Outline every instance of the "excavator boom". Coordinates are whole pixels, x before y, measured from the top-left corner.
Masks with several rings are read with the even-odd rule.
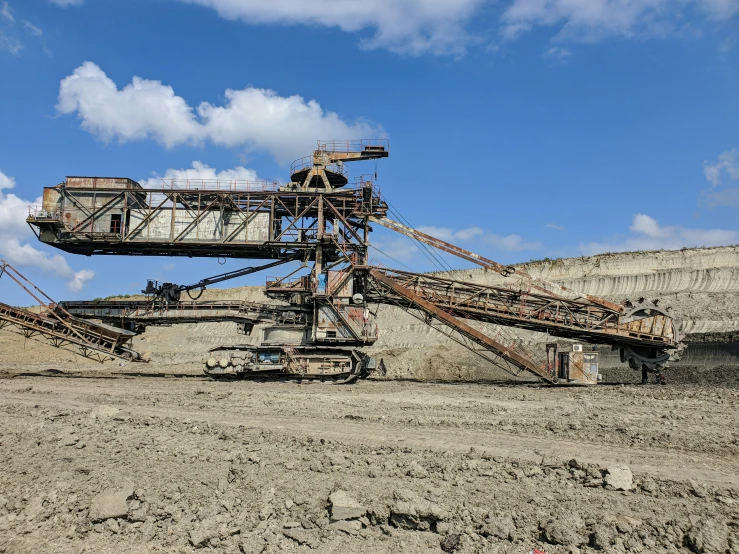
[[[457,333],[469,342],[457,341],[476,353],[480,353],[469,344],[471,343],[481,347],[511,365],[522,370],[527,370],[548,381],[552,378],[547,371],[533,360],[487,335],[461,319],[443,307],[436,299],[430,298],[418,289],[412,289],[391,276],[390,272],[377,269],[371,269],[369,274],[377,285],[375,301],[397,305],[404,308],[418,310],[428,317],[436,320]],[[489,359],[505,370],[509,369]]]
[[[547,333],[554,336],[598,344],[647,346],[657,348],[677,348],[680,336],[672,318],[659,312],[655,307],[654,313],[637,318],[628,317],[606,308],[592,306],[588,303],[551,297],[524,290],[478,284],[454,280],[438,276],[386,269],[375,268],[370,270],[370,276],[392,292],[409,291],[419,298],[456,317]],[[377,298],[370,296],[371,300],[384,303],[397,303],[397,297],[380,292]]]
[[[580,298],[615,311],[624,311],[624,306],[590,295],[583,295],[553,282],[534,277],[523,270],[510,265],[506,266],[494,261],[422,232],[397,222],[387,217],[371,217],[370,221],[377,223],[391,230],[395,231],[460,258],[496,272],[506,277],[515,275],[531,283],[531,287],[551,296],[566,298]]]
[[[432,319],[448,328],[455,336],[465,338],[459,342],[479,355],[478,346],[493,353],[506,363],[531,372],[548,381],[553,378],[549,362],[539,362],[520,344],[507,345],[470,326],[462,320],[488,323],[546,333],[553,336],[596,344],[605,344],[620,350],[622,360],[633,368],[657,371],[671,359],[679,357],[684,347],[678,322],[656,303],[649,304],[643,298],[635,304],[622,305],[590,295],[584,295],[555,283],[534,277],[519,268],[506,266],[385,217],[370,216],[369,220],[433,247],[496,272],[506,277],[517,276],[517,280],[502,286],[492,286],[454,280],[435,275],[376,268],[370,270],[370,281],[375,283],[373,301],[400,306],[416,317],[424,313],[424,321],[430,324]]]

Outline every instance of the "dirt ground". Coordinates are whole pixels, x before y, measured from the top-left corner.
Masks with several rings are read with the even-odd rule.
[[[403,381],[365,381],[349,386],[291,383],[213,382],[195,374],[181,377],[111,375],[111,369],[67,373],[3,364],[0,360],[0,553],[261,552],[392,553],[477,552],[528,554],[534,547],[549,553],[694,552],[739,553],[739,390],[734,386],[677,384],[668,386],[604,385],[593,388],[556,388],[523,384],[446,384]]]

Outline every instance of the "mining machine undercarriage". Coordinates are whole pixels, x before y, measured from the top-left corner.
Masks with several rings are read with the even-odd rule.
[[[538,279],[515,267],[500,264],[392,220],[388,216],[388,206],[373,179],[359,178],[350,188],[345,163],[388,157],[390,144],[382,140],[320,142],[311,156],[296,161],[291,168],[291,182],[283,186],[275,182],[168,181],[159,189],[146,189],[128,178],[68,177],[64,183],[44,189],[43,206],[29,214],[28,222],[43,242],[69,252],[90,255],[152,255],[248,258],[274,260],[261,268],[249,267],[186,285],[148,283],[145,301],[68,302],[62,308],[77,317],[100,319],[123,328],[142,330],[146,326],[198,321],[236,321],[246,335],[259,323],[264,330],[259,344],[217,348],[206,355],[205,372],[213,377],[279,375],[349,381],[384,367],[362,350],[376,342],[378,331],[372,306],[393,304],[447,335],[485,359],[511,373],[529,372],[548,382],[557,381],[557,368],[514,337],[489,332],[487,324],[546,333],[554,337],[613,347],[632,368],[656,373],[682,352],[680,325],[658,301],[618,304]],[[371,224],[379,224],[501,275],[497,285],[456,280],[444,275],[397,271],[368,263]],[[291,261],[297,268],[285,277],[266,281],[265,294],[280,304],[204,302],[193,300],[192,291],[203,291],[206,286]],[[180,300],[184,291],[192,300]]]

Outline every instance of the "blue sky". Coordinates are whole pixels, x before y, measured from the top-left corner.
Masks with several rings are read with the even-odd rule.
[[[250,263],[231,259],[224,268],[212,260],[64,256],[38,243],[24,224],[26,205],[68,175],[126,176],[139,180],[182,173],[287,179],[290,160],[309,154],[316,140],[389,137],[392,155],[377,166],[382,193],[415,226],[505,263],[548,257],[590,255],[598,252],[739,243],[739,0],[275,0],[268,2],[253,0],[0,0],[0,254],[56,298],[86,298],[137,291],[149,276],[184,283]],[[434,268],[407,240],[379,230],[373,239],[382,250],[416,270]],[[25,304],[24,299],[0,279],[2,300]],[[374,172],[375,163],[350,167],[354,174]],[[263,283],[259,274],[238,284]]]

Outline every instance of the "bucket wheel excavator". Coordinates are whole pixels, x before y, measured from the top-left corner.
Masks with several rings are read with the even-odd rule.
[[[140,333],[146,326],[199,321],[234,321],[247,336],[259,324],[264,334],[255,344],[217,348],[206,355],[205,372],[216,378],[270,375],[350,381],[384,367],[362,350],[378,340],[378,328],[372,306],[389,305],[401,308],[510,374],[530,373],[547,382],[557,382],[559,370],[556,360],[537,353],[505,329],[522,329],[589,344],[606,345],[619,350],[622,361],[638,371],[659,372],[682,352],[680,324],[660,302],[641,299],[621,304],[581,293],[535,277],[518,268],[497,263],[388,218],[388,206],[373,178],[360,177],[350,186],[346,164],[388,157],[389,143],[384,140],[319,142],[312,155],[292,163],[290,183],[269,182],[177,180],[163,182],[162,188],[148,189],[127,178],[69,177],[57,186],[44,189],[43,206],[30,212],[28,221],[42,242],[71,253],[90,255],[166,255],[270,260],[266,265],[226,273],[187,285],[149,281],[141,301],[64,302],[59,307],[76,318],[88,318]],[[487,284],[452,278],[449,274],[412,273],[369,264],[368,253],[374,223],[499,274]],[[265,294],[279,304],[199,301],[200,295],[207,286],[285,263],[293,270],[285,277],[267,280]],[[570,380],[591,382],[586,371]]]

